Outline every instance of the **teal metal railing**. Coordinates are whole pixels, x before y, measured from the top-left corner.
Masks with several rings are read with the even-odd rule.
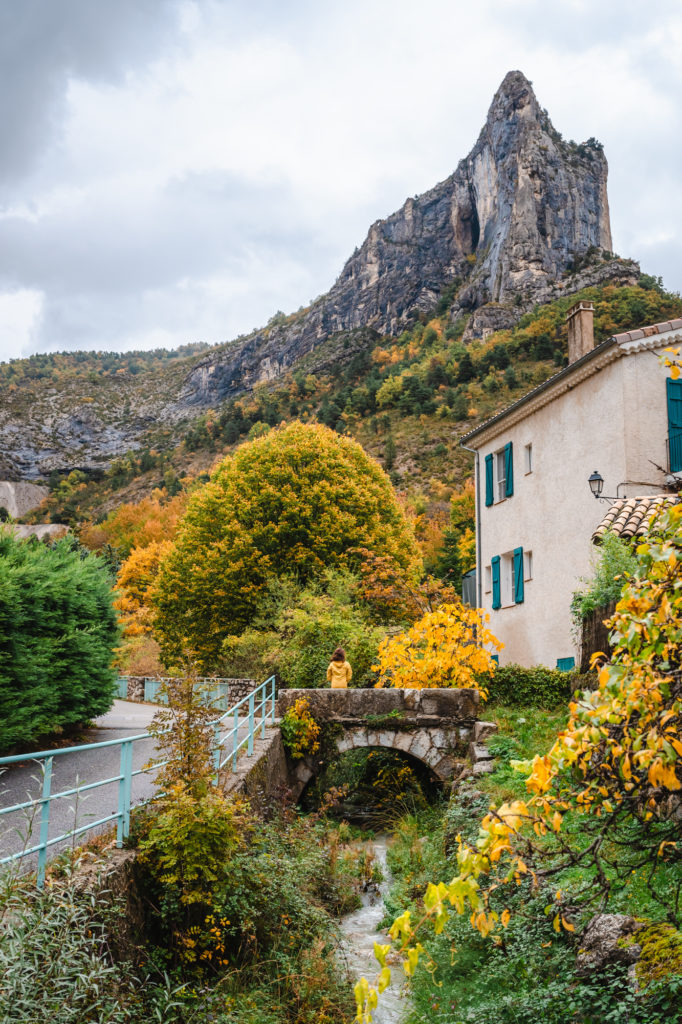
[[[116,822],[116,845],[120,848],[129,834],[134,778],[153,772],[168,762],[162,761],[149,763],[138,769],[133,768],[134,745],[153,739],[150,733],[141,733],[134,736],[48,751],[0,758],[0,774],[13,765],[29,762],[37,763],[42,774],[41,795],[0,809],[0,825],[4,815],[24,811],[31,821],[29,838],[33,831],[33,819],[37,817],[39,834],[37,843],[0,858],[0,866],[37,854],[37,886],[43,887],[49,848],[111,823]],[[271,677],[213,722],[215,782],[219,773],[229,762],[232,772],[236,771],[239,752],[245,748],[247,757],[253,755],[255,735],[265,736],[266,721],[275,722],[275,678]],[[111,784],[117,784],[117,810],[55,836],[50,836],[50,809],[56,800],[75,797]],[[70,755],[121,747],[118,774],[56,792],[52,791],[53,766],[56,759]]]

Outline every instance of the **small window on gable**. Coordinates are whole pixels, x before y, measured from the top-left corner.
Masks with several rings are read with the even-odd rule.
[[[532,551],[528,551],[524,550],[523,554],[524,562],[524,580],[529,580],[533,578],[533,560]]]
[[[492,589],[492,568],[490,565],[485,567],[485,593],[489,593]]]
[[[525,473],[528,474],[533,472],[533,447],[531,443],[525,445],[524,451],[525,459]]]

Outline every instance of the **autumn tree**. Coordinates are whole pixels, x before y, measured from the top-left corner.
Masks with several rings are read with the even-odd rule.
[[[187,504],[187,496],[184,492],[177,494],[169,500],[163,500],[163,492],[158,489],[138,502],[123,503],[110,513],[101,523],[85,525],[80,532],[80,539],[90,550],[101,551],[107,544],[116,549],[120,557],[127,558],[134,547],[142,548],[152,543],[159,543],[173,539]]]
[[[462,576],[476,565],[475,542],[475,496],[473,478],[468,478],[460,492],[453,494],[450,501],[450,525],[444,536],[444,542],[437,567],[438,575],[459,591],[461,588]]]
[[[188,645],[201,659],[204,670],[217,660],[226,637],[240,633],[250,622],[271,580],[279,575],[292,574],[304,583],[320,575],[327,568],[338,567],[356,571],[361,559],[358,549],[367,548],[391,559],[405,574],[418,574],[419,566],[414,537],[385,473],[357,443],[322,426],[293,422],[243,446],[220,464],[211,480],[192,495],[172,552],[164,560],[153,596],[156,612],[156,631],[167,659],[177,659]]]
[[[169,553],[172,548],[172,541],[153,541],[145,546],[134,548],[121,567],[117,579],[117,595],[114,605],[119,613],[125,636],[131,637],[143,635],[152,631],[151,614],[148,596],[157,579],[161,562]]]

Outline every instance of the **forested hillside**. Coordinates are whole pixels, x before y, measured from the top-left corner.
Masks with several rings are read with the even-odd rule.
[[[122,504],[134,505],[157,490],[156,503],[163,505],[205,479],[214,464],[246,439],[258,436],[284,421],[320,422],[355,439],[386,468],[411,516],[428,566],[442,573],[452,569],[453,558],[443,548],[451,522],[458,537],[469,524],[474,508],[465,488],[471,473],[471,457],[458,446],[460,436],[556,372],[567,360],[565,312],[579,297],[595,303],[595,335],[597,344],[616,332],[682,315],[682,298],[664,290],[660,282],[643,274],[638,285],[590,287],[527,313],[514,328],[495,332],[484,340],[463,341],[468,320],[463,316],[452,322],[448,314],[451,297],[446,290],[432,312],[397,337],[366,337],[358,350],[332,339],[314,355],[317,363],[327,348],[330,366],[326,373],[310,373],[310,359],[302,359],[291,374],[198,416],[189,426],[168,427],[163,445],[135,451],[113,461],[107,470],[95,474],[76,470],[67,475],[53,474],[49,501],[32,515],[33,520],[63,522],[84,530],[85,539],[120,546],[116,538],[91,529]],[[89,375],[115,373],[116,360],[105,365],[107,357],[91,356],[81,364]],[[75,372],[75,356],[63,358],[68,372]],[[127,518],[145,520],[145,504]],[[51,373],[57,372],[60,360],[52,356]]]

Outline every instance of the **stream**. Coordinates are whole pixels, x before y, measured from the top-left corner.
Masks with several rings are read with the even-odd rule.
[[[374,849],[376,862],[382,867],[383,879],[380,885],[370,887],[368,892],[362,893],[363,906],[341,919],[340,928],[343,936],[342,949],[344,959],[354,983],[363,975],[372,984],[380,968],[374,956],[374,943],[385,944],[390,941],[385,931],[379,930],[379,924],[384,915],[384,895],[390,890],[391,878],[387,862],[388,835],[380,835],[369,844]],[[401,968],[391,963],[392,982],[379,999],[379,1005],[373,1013],[373,1024],[399,1024],[407,1014],[408,1004],[401,991],[406,977]]]

